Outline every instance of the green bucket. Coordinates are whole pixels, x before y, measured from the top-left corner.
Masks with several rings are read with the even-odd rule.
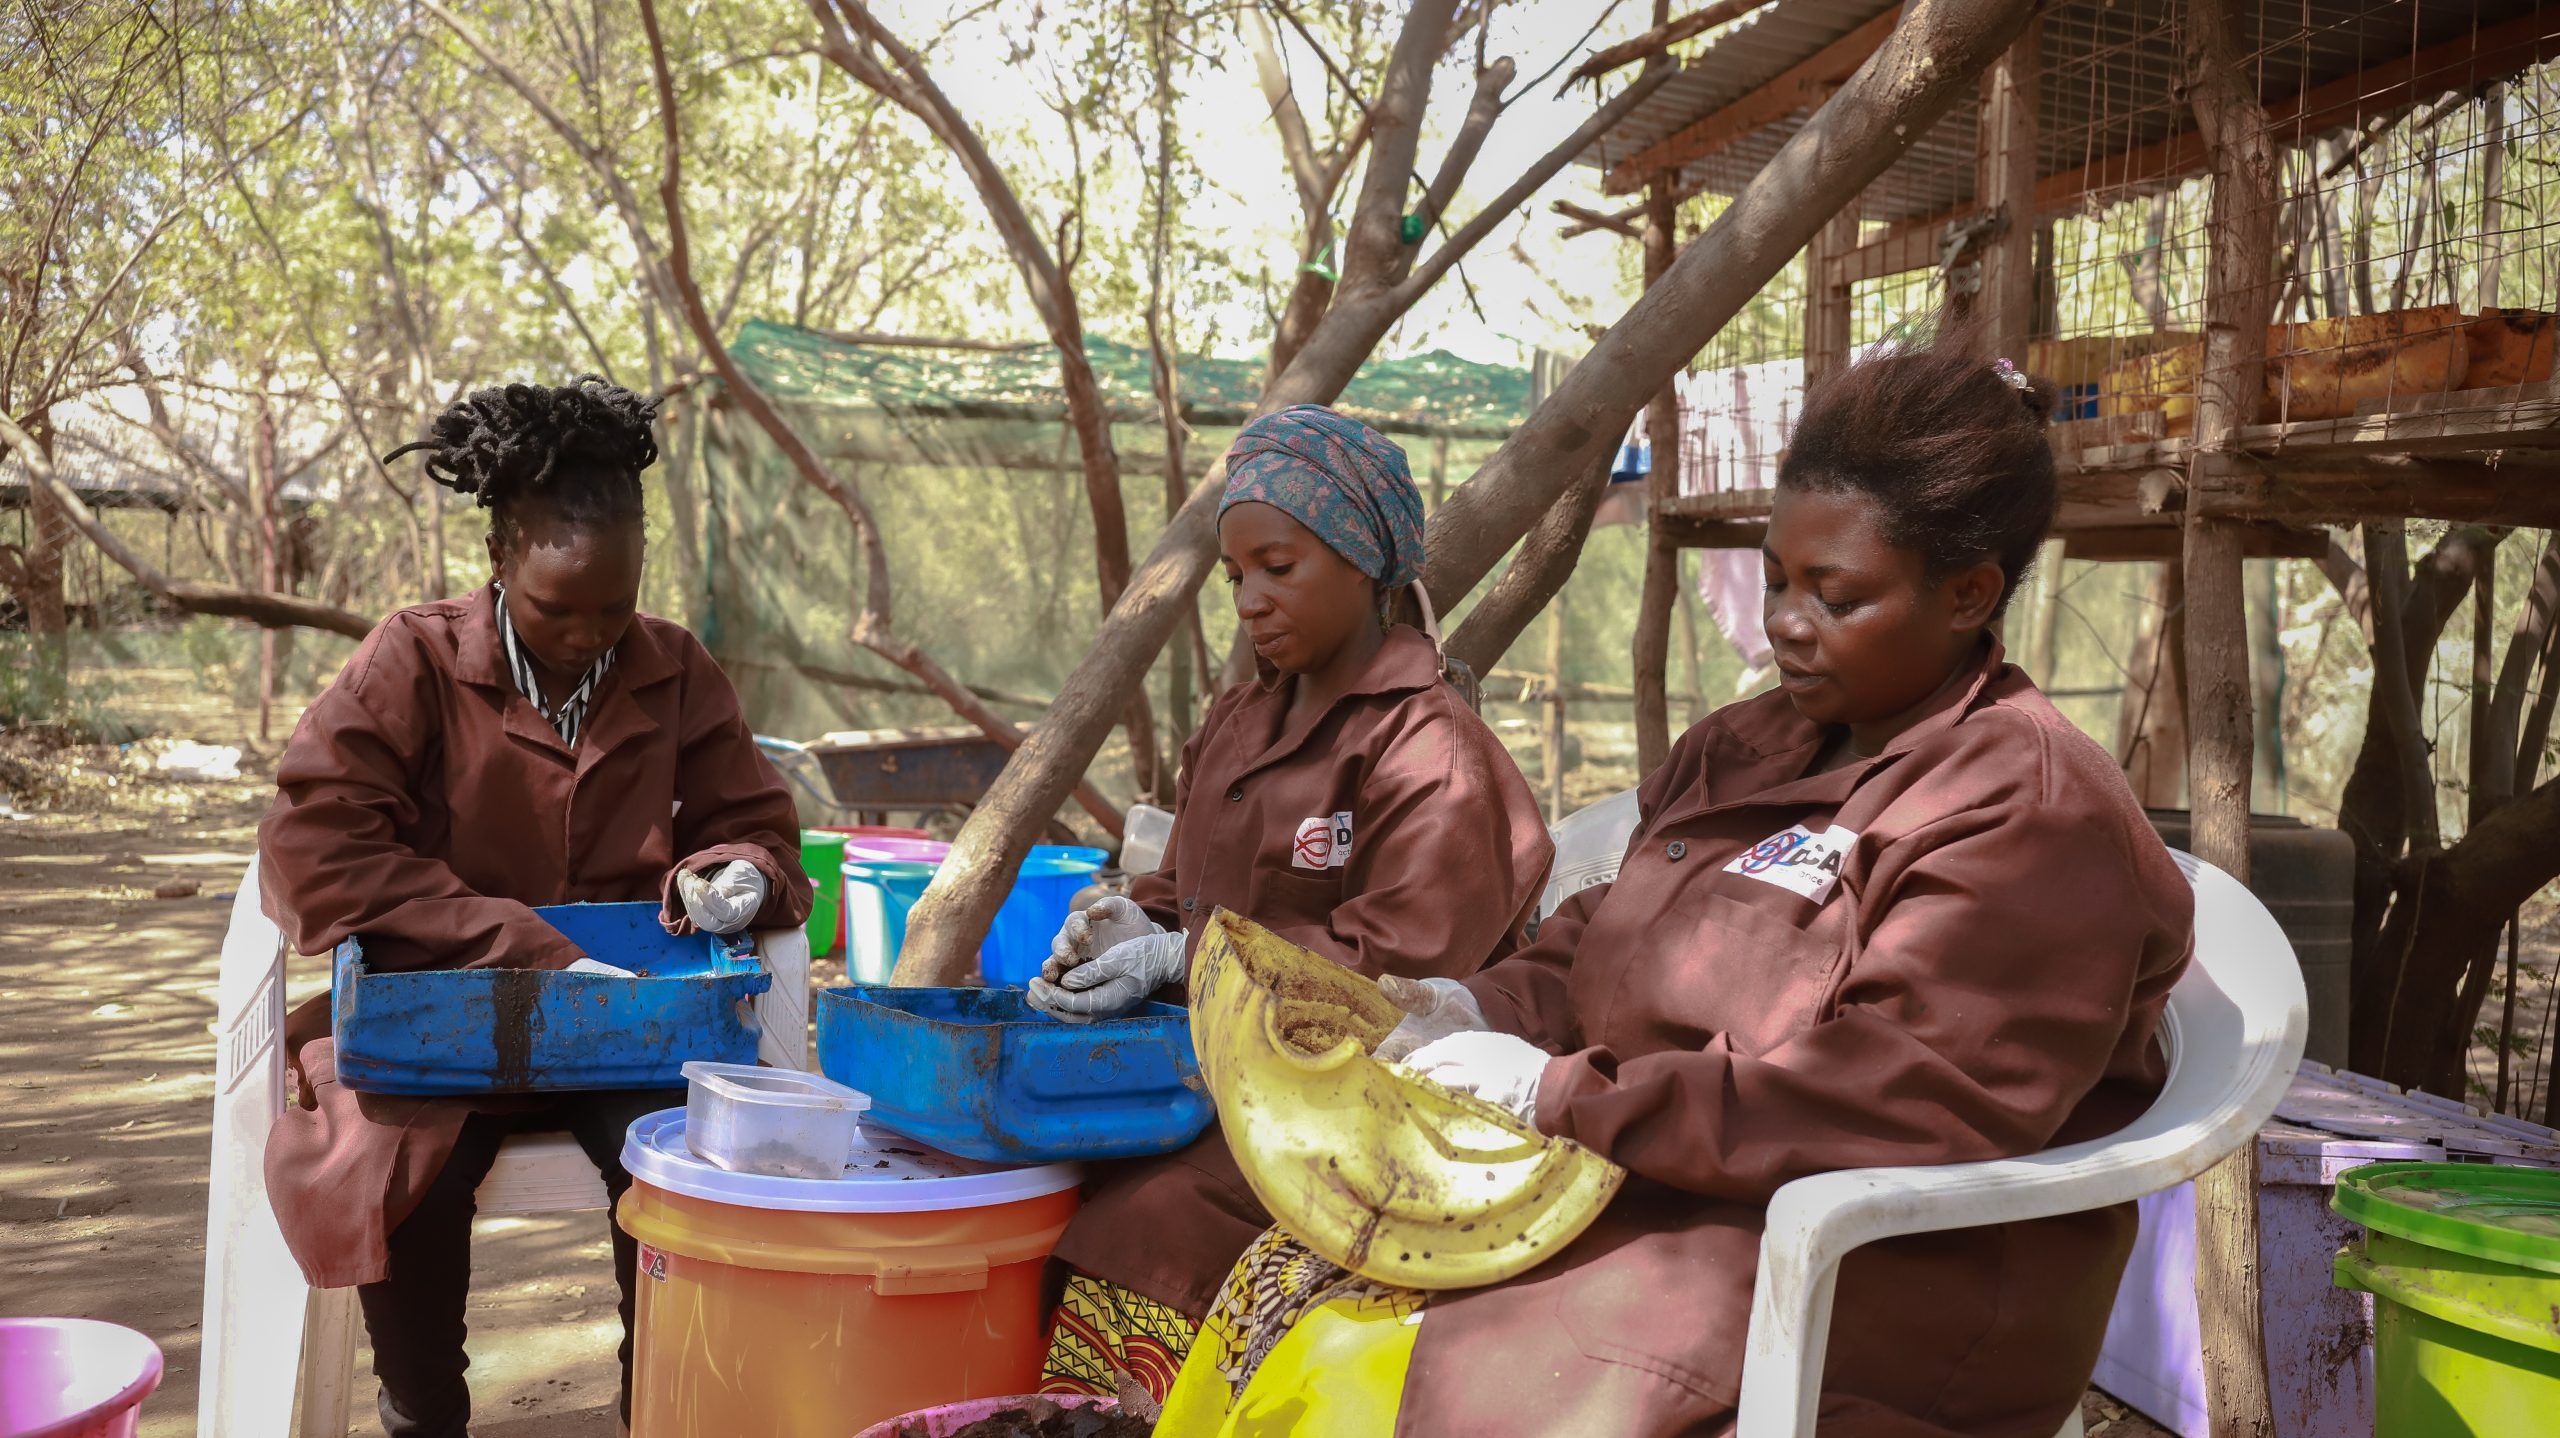
[[[2378,1163],[2350,1170],[2335,1185],[2332,1207],[2367,1230],[2362,1243],[2341,1251],[2334,1264],[2334,1282],[2374,1294],[2375,1438],[2491,1438],[2560,1432],[2560,1172],[2486,1164]]]
[[[804,828],[801,832],[801,856],[804,873],[814,881],[815,887],[812,906],[805,927],[812,955],[826,955],[840,945],[843,931],[840,922],[841,872],[848,835]]]

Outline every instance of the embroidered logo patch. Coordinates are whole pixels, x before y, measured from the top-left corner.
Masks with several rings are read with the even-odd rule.
[[[1857,831],[1835,826],[1816,833],[1799,824],[1755,844],[1725,866],[1724,871],[1769,882],[1821,905],[1837,883],[1847,853],[1860,836]]]
[[[1353,817],[1349,811],[1339,811],[1330,816],[1311,817],[1301,821],[1294,836],[1291,859],[1293,867],[1312,870],[1340,868],[1347,864],[1351,854]]]

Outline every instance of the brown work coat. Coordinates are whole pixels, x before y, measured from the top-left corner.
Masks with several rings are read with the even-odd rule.
[[[1397,1431],[1407,1435],[1715,1434],[1729,1430],[1737,1397],[1765,1202],[1788,1180],[1832,1169],[1985,1160],[2105,1135],[2140,1115],[2165,1074],[2153,1042],[2167,994],[2192,952],[2192,894],[2110,759],[1992,649],[1983,667],[1879,757],[1811,774],[1826,737],[1777,693],[1726,707],[1690,731],[1641,790],[1642,819],[1616,881],[1569,898],[1527,949],[1468,981],[1493,1026],[1548,1048],[1536,1122],[1626,1166],[1627,1185],[1586,1235],[1549,1262],[1506,1285],[1434,1297],[1422,1324]],[[2129,1204],[2104,1212],[1886,1241],[1859,1250],[1842,1266],[1825,1380],[1825,1438],[2049,1438],[2085,1387],[2134,1230]]]
[[[377,628],[303,717],[278,766],[278,794],[260,829],[263,903],[297,954],[325,954],[349,935],[362,936],[368,966],[394,970],[475,966],[562,968],[581,953],[531,911],[540,905],[658,899],[671,932],[691,931],[672,889],[673,871],[744,858],[766,876],[771,896],[752,922],[759,929],[802,923],[813,895],[799,865],[795,811],[778,775],[755,748],[730,684],[697,640],[680,626],[643,614],[632,623],[592,700],[579,746],[573,751],[515,686],[503,655],[492,589],[399,611]],[[520,1107],[525,1100],[427,1099],[355,1094],[336,1083],[324,995],[287,1023],[290,1058],[319,1104],[281,1117],[265,1154],[269,1193],[289,1247],[315,1286],[344,1286],[383,1278],[387,1239],[443,1164],[465,1117],[476,1108]]]
[[[1352,689],[1303,728],[1283,728],[1295,680],[1272,673],[1222,695],[1186,748],[1177,788],[1176,821],[1163,868],[1134,882],[1132,897],[1162,925],[1184,928],[1195,948],[1211,912],[1224,906],[1369,976],[1462,977],[1515,946],[1544,884],[1553,849],[1525,779],[1491,730],[1442,679],[1437,648],[1419,630],[1398,625]],[[1085,1203],[1055,1251],[1064,1263],[1200,1317],[1243,1249],[1270,1224],[1215,1127],[1180,1153],[1101,1167],[1089,1180]],[[1336,817],[1348,815],[1348,855],[1340,852]]]

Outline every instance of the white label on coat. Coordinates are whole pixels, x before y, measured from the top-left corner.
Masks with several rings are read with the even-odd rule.
[[[1860,836],[1857,831],[1835,826],[1816,833],[1799,824],[1755,844],[1725,866],[1725,872],[1743,875],[1779,886],[1821,905],[1837,883],[1846,855]]]
[[[1353,817],[1350,811],[1339,811],[1330,816],[1311,817],[1301,821],[1293,840],[1292,863],[1295,868],[1315,870],[1341,868],[1347,864],[1351,854]]]

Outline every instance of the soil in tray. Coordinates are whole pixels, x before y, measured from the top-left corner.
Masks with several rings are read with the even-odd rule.
[[[1124,1412],[1061,1408],[1054,1404],[1037,1401],[979,1419],[955,1431],[951,1438],[1145,1438],[1153,1432],[1154,1423]],[[927,1429],[910,1423],[900,1430],[900,1438],[926,1438]]]

